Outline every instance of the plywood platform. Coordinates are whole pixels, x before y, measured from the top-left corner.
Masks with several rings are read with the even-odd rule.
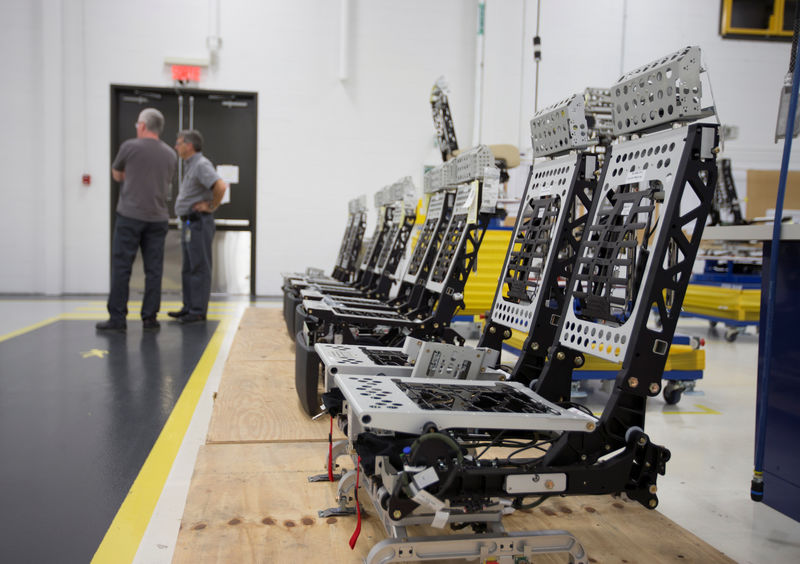
[[[174,557],[175,563],[357,563],[363,560],[373,545],[387,537],[366,496],[362,498],[367,511],[355,550],[350,550],[348,542],[357,522],[354,517],[318,519],[317,510],[335,505],[336,485],[328,482],[308,483],[307,476],[322,472],[327,451],[328,421],[311,422],[301,412],[293,390],[293,359],[277,359],[275,352],[292,346],[279,310],[248,311],[237,334],[215,404],[207,445],[201,448],[193,476]],[[583,544],[592,562],[662,562],[729,563],[730,559],[656,511],[648,511],[638,504],[606,496],[590,496],[551,499],[533,510],[517,512],[503,521],[508,531],[560,529],[571,531]],[[541,556],[535,562],[565,562],[565,557]],[[409,532],[416,535],[444,533],[413,527]]]

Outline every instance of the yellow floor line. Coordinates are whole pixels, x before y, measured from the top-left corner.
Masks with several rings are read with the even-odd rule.
[[[228,318],[224,318],[218,326],[146,460],[102,541],[91,562],[96,564],[132,562],[168,476],[218,353],[229,323]]]
[[[63,319],[62,315],[51,317],[33,324],[11,332],[4,335],[0,336],[0,342],[2,342],[23,334],[40,328],[57,321]]]
[[[719,415],[722,413],[703,405],[699,404],[695,404],[695,407],[699,409],[699,411],[663,411],[662,414],[675,415],[696,415],[702,414]]]

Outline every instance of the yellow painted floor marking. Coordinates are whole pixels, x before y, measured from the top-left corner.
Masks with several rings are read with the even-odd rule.
[[[102,359],[110,352],[108,350],[92,349],[88,351],[82,352],[81,353],[83,359],[94,357]]]
[[[23,334],[30,332],[55,322],[62,319],[61,315],[56,315],[58,316],[51,317],[23,328],[13,331],[4,335],[0,336],[0,342],[2,342]]]
[[[668,415],[703,415],[707,414],[712,415],[719,415],[722,413],[703,405],[699,404],[695,404],[695,407],[699,409],[696,411],[662,411],[661,414]],[[593,412],[594,417],[600,417],[602,414],[602,412]]]
[[[209,375],[228,327],[229,319],[224,317],[217,328],[148,456],[92,560],[92,564],[119,563],[132,562],[163,488]]]
[[[661,412],[664,414],[695,415],[708,414],[711,415],[719,415],[722,413],[715,410],[704,405],[698,404],[694,404],[698,411],[665,411]]]

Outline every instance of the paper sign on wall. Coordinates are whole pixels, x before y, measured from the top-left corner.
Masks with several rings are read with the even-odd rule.
[[[239,182],[239,167],[236,165],[217,165],[216,170],[220,177],[228,184],[228,188],[225,192],[221,201],[220,204],[225,204],[230,202],[231,186]]]

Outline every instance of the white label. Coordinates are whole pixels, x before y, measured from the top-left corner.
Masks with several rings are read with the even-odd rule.
[[[633,202],[628,202],[623,205],[622,211],[622,215],[624,216],[628,216],[633,206]]]
[[[217,165],[217,172],[224,181],[229,184],[234,184],[239,182],[239,167],[236,165]]]
[[[441,510],[435,512],[435,514],[433,519],[430,525],[435,528],[443,528],[447,523],[449,519],[449,512]]]
[[[463,207],[464,210],[469,210],[475,198],[476,190],[476,184],[474,184],[469,188],[469,193],[464,202]]]
[[[644,180],[646,172],[643,168],[632,172],[629,172],[626,179],[627,184],[640,182]]]
[[[424,490],[420,490],[411,498],[420,505],[424,505],[431,508],[436,511],[442,511],[446,506],[443,502],[428,492]]]
[[[422,489],[426,488],[426,487],[439,481],[438,475],[432,467],[428,467],[420,472],[416,473],[413,477],[413,481],[417,488]]]

